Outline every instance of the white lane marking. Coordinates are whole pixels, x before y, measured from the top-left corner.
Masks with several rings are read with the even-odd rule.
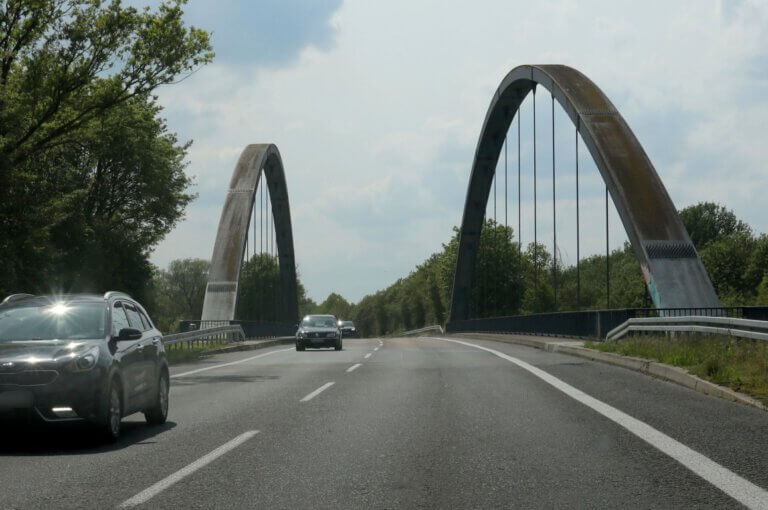
[[[379,347],[375,347],[377,348],[374,348],[374,352],[378,351],[379,349]]]
[[[520,367],[576,400],[616,423],[672,458],[740,503],[752,509],[768,509],[768,491],[750,482],[710,459],[641,421],[601,401],[596,399],[546,372],[523,361],[493,349],[458,340],[430,337],[434,339],[457,343],[486,351],[510,362]]]
[[[363,357],[366,359],[370,358],[372,354],[373,353],[368,353]]]
[[[350,367],[345,371],[348,373],[349,373],[353,371],[362,365],[359,363],[356,364]]]
[[[178,374],[171,375],[170,378],[175,378],[187,376],[206,371],[224,367],[231,366],[243,363],[256,359],[271,355],[277,353],[293,350],[293,348],[289,348],[287,349],[283,349],[272,351],[258,355],[235,361],[207,367],[202,368]]]
[[[146,502],[164,490],[208,464],[242,444],[258,433],[258,429],[244,433],[238,436],[164,479],[160,481],[122,503],[118,508],[127,508],[136,506]]]
[[[299,401],[301,402],[305,402],[309,401],[318,395],[322,392],[330,387],[336,383],[334,382],[328,382],[314,391],[307,395]]]

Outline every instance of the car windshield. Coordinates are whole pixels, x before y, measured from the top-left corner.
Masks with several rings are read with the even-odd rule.
[[[332,328],[336,326],[336,320],[332,317],[307,317],[302,320],[301,327],[325,327]]]
[[[57,303],[53,304],[27,305],[0,308],[0,343],[6,343],[16,341],[68,339],[93,339],[105,337],[106,331],[106,308],[104,304],[98,303]]]
[[[344,321],[342,324],[342,326],[347,327],[354,327],[354,325],[353,321]]]

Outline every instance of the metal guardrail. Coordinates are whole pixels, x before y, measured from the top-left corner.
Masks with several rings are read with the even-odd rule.
[[[473,319],[449,322],[444,329],[449,333],[473,332],[480,333],[500,333],[590,338],[604,339],[609,332],[631,319],[638,318],[682,317],[699,316],[761,320],[768,320],[768,307],[722,307],[718,308],[638,308],[574,311]]]
[[[246,339],[245,333],[240,325],[229,325],[208,328],[200,330],[196,330],[167,335],[163,336],[163,344],[170,347],[179,346],[184,343],[189,347],[193,345],[204,345],[214,343],[228,343],[242,341]]]
[[[725,317],[699,316],[683,316],[681,317],[632,318],[610,331],[607,335],[607,340],[614,341],[632,333],[650,333],[689,332],[715,334],[768,341],[768,321]]]
[[[214,327],[225,326],[241,326],[246,338],[250,339],[294,336],[296,332],[296,324],[291,324],[272,321],[227,320],[182,320],[180,323],[180,331],[184,332],[189,331],[206,330]]]
[[[408,336],[417,335],[421,333],[429,332],[434,331],[438,331],[441,336],[444,335],[444,330],[442,326],[438,325],[432,325],[434,326],[429,326],[422,328],[414,330],[407,331],[401,334],[403,336]]]

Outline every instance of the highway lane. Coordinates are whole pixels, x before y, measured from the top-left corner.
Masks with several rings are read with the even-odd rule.
[[[125,422],[125,436],[117,445],[106,447],[91,443],[84,430],[47,430],[45,441],[24,432],[0,443],[1,508],[75,507],[112,508],[126,501],[153,508],[247,508],[538,507],[666,508],[679,507],[739,508],[739,504],[719,489],[625,429],[510,362],[470,346],[429,339],[386,339],[346,340],[343,352],[273,349],[216,356],[202,364],[174,367],[172,385],[172,407],[168,426],[157,429],[145,426],[138,415]],[[758,486],[768,487],[767,437],[768,413],[709,397],[625,370],[565,356],[497,342],[469,340],[518,358],[659,430]],[[213,452],[221,454],[193,471],[183,471]],[[183,376],[193,370],[226,363],[231,364]]]

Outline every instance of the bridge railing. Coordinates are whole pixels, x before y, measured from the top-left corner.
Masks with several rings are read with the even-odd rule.
[[[444,330],[442,326],[438,325],[431,325],[433,326],[428,326],[421,328],[413,330],[406,331],[401,334],[403,336],[415,336],[419,335],[423,333],[427,333],[438,334],[442,336],[444,334]]]
[[[768,341],[768,321],[739,318],[703,316],[684,316],[680,317],[664,317],[634,318],[630,319],[607,334],[607,340],[613,341],[635,333],[698,333],[715,334]]]
[[[209,346],[216,344],[221,344],[242,341],[246,338],[242,327],[238,325],[222,325],[199,330],[192,330],[174,334],[164,335],[162,340],[164,345],[172,350],[184,347],[188,350],[192,347]]]
[[[768,320],[768,307],[721,307],[719,308],[666,308],[662,309],[636,308],[558,312],[488,318],[483,318],[449,322],[444,329],[448,333],[474,332],[493,333],[503,333],[604,339],[609,332],[631,319],[640,318],[697,316],[702,317],[718,317],[761,320]]]
[[[180,331],[184,332],[191,331],[198,331],[223,326],[240,326],[244,333],[246,339],[259,339],[281,337],[294,336],[296,332],[296,325],[281,322],[271,321],[226,320],[182,320],[180,323]]]

